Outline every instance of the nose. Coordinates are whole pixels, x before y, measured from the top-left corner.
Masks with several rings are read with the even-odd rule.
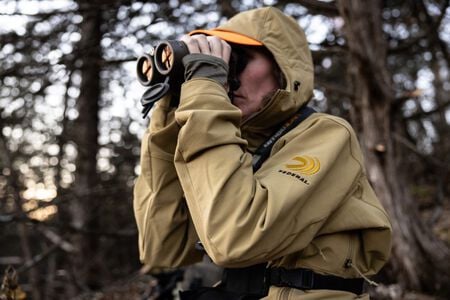
[[[240,85],[240,81],[236,78],[231,78],[233,79],[230,79],[228,83],[229,83],[229,87],[228,96],[230,99],[233,104],[234,96],[234,92],[239,89]]]

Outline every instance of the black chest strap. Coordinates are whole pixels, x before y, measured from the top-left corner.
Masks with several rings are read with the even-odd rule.
[[[316,273],[311,270],[302,268],[288,269],[280,267],[276,268],[266,268],[266,264],[259,264],[244,268],[233,269],[229,268],[224,270],[221,287],[223,290],[246,296],[245,299],[259,299],[266,296],[270,287],[271,286],[295,288],[301,290],[311,290],[320,289],[346,291],[359,295],[363,293],[364,279],[360,278],[346,278],[330,275],[323,275]]]
[[[276,141],[289,131],[294,128],[316,111],[312,108],[307,106],[303,106],[299,111],[284,124],[267,140],[256,150],[253,156],[253,163],[252,161],[254,171],[258,170],[266,159],[270,156],[271,150]]]
[[[329,275],[323,275],[315,273],[311,270],[302,268],[293,269],[277,268],[268,268],[266,271],[266,284],[282,287],[289,287],[304,290],[319,289],[338,290],[350,292],[358,295],[363,293],[364,278],[345,278]]]

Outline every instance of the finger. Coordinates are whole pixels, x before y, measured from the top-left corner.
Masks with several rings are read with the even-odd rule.
[[[232,49],[231,47],[226,41],[222,40],[221,39],[222,49],[222,58],[228,65],[230,58]]]
[[[193,36],[193,38],[197,41],[200,51],[200,53],[207,54],[211,54],[211,51],[209,43],[206,36],[202,34],[198,34]]]
[[[189,51],[189,53],[200,53],[200,49],[197,41],[191,36],[187,35],[183,35],[180,40],[184,42],[186,45]]]
[[[207,40],[209,44],[211,51],[211,55],[215,56],[219,58],[222,58],[222,47],[221,39],[215,36],[207,36]]]

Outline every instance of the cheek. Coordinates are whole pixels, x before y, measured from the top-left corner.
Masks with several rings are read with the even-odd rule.
[[[257,65],[258,64],[254,64],[245,69],[240,78],[242,84],[246,87],[247,91],[258,94],[264,90],[272,88],[272,81],[273,76],[270,69],[265,66],[261,64]]]
[[[271,76],[271,66],[264,62],[258,61],[254,61],[250,67],[249,70],[249,76],[251,80],[255,80],[257,82],[266,79]]]

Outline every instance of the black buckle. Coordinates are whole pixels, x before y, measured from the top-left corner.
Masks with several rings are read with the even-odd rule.
[[[283,286],[291,286],[296,283],[292,281],[294,280],[295,281],[295,278],[292,277],[290,273],[287,269],[283,268],[279,268],[279,272],[278,273],[280,284]]]
[[[314,288],[314,273],[312,270],[304,269],[293,269],[291,270],[280,267],[281,268],[274,268],[270,269],[270,283],[276,286],[282,286],[305,290]]]
[[[347,279],[331,275],[323,275],[315,273],[311,270],[303,268],[291,269],[287,269],[280,267],[275,267],[266,269],[266,285],[272,285],[280,287],[288,287],[303,290],[319,289],[338,290],[347,291],[356,294],[361,294],[363,291],[363,278],[351,278]]]
[[[314,285],[314,273],[312,270],[306,269],[301,269],[300,276],[300,283],[302,287],[301,289],[313,289]]]
[[[267,296],[270,285],[267,284],[266,278],[266,272],[267,268],[265,262],[260,264],[254,265],[242,268],[225,268],[223,272],[222,281],[222,285],[221,285],[223,289],[234,293],[251,295],[257,297],[259,299]],[[247,299],[253,299],[252,297]]]

